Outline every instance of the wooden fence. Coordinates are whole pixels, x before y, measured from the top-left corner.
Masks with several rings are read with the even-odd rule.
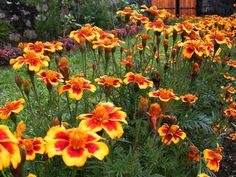
[[[180,15],[181,16],[192,15],[196,15],[196,0],[152,0],[152,5],[156,5],[157,7],[161,9],[165,9],[171,13],[175,15],[176,13]]]

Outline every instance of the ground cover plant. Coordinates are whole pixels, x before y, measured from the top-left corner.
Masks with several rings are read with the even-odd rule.
[[[73,176],[100,177],[104,176],[131,177],[182,177],[195,176],[199,177],[216,176],[220,168],[220,164],[224,155],[224,150],[221,145],[221,136],[235,141],[235,120],[236,114],[235,91],[235,26],[236,20],[235,15],[228,17],[211,16],[201,17],[189,17],[174,24],[170,14],[164,10],[159,10],[154,6],[150,7],[143,6],[138,10],[127,7],[117,13],[125,22],[126,38],[120,39],[117,30],[105,31],[98,27],[87,24],[77,30],[71,32],[69,37],[77,43],[72,53],[63,53],[63,43],[59,41],[51,42],[20,43],[18,47],[22,49],[22,55],[11,59],[12,70],[6,69],[2,70],[0,101],[0,169],[3,176],[12,176],[16,177],[27,176]],[[134,36],[129,33],[133,23],[138,28],[144,28],[141,32]],[[149,18],[145,16],[143,12],[149,14]]]

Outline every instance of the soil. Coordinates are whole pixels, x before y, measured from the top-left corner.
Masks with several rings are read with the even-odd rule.
[[[223,158],[220,164],[220,170],[217,174],[217,177],[236,177],[236,141],[233,141],[227,137],[223,137]]]

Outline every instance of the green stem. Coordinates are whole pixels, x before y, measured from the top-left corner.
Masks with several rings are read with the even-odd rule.
[[[34,78],[34,74],[30,74],[30,79],[33,86],[33,90],[36,98],[36,101],[39,103],[37,104],[41,104],[39,102],[39,100],[36,87]]]
[[[73,118],[72,109],[71,111],[69,100],[68,93],[66,93],[66,97],[68,109],[70,114],[71,120]]]
[[[75,177],[77,173],[77,168],[75,166],[72,170],[71,175],[71,177]]]
[[[3,177],[7,177],[3,170],[1,170],[1,171]]]
[[[202,159],[200,159],[199,164],[198,174],[201,174],[202,163]]]

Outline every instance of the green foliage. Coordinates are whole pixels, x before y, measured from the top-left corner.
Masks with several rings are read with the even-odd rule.
[[[79,20],[82,24],[86,23],[90,23],[95,25],[106,29],[110,29],[113,27],[112,20],[112,15],[113,15],[109,8],[109,3],[111,3],[107,0],[93,1],[95,0],[80,0],[79,5],[80,3],[79,10]]]
[[[37,0],[23,0],[28,4],[36,7],[38,14],[35,19],[35,28],[40,37],[41,38],[45,40],[49,38],[54,38],[62,35],[72,27],[70,26],[74,26],[74,24],[70,23],[73,18],[70,17],[73,17],[70,11],[71,8],[72,10],[75,4],[74,0],[68,0],[64,1],[56,0],[45,1]]]
[[[8,22],[4,21],[0,21],[0,48],[2,43],[3,45],[3,42],[7,40],[8,38],[9,33],[10,35],[11,29],[10,24]]]

